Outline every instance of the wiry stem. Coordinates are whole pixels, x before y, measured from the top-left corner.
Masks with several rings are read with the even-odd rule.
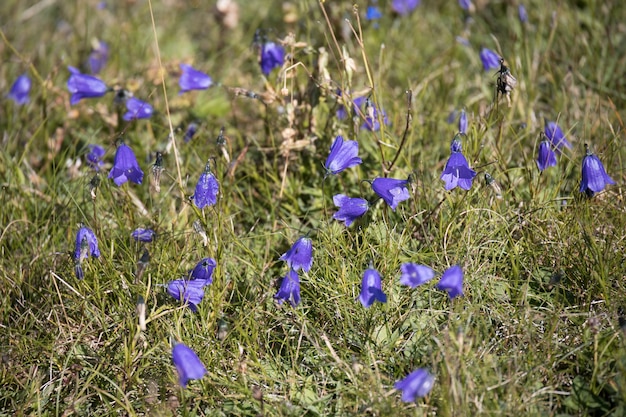
[[[410,124],[412,120],[412,110],[411,112],[412,104],[412,93],[411,89],[406,91],[407,97],[407,106],[406,123],[404,132],[399,146],[393,159],[387,168],[387,171],[391,171],[396,162],[397,161],[406,141],[410,127]]]
[[[171,119],[170,111],[167,93],[166,89],[164,69],[162,64],[155,22],[151,0],[148,1],[155,45],[156,49],[156,54],[158,62],[159,70],[161,77],[161,83],[163,90],[166,111],[170,132],[169,136],[171,141],[174,152],[175,160],[177,171],[177,178],[180,192],[183,196],[184,190],[180,166],[177,148],[175,138],[173,126]]]

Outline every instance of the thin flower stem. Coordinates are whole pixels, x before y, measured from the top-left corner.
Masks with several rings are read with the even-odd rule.
[[[406,123],[404,132],[399,146],[393,159],[389,165],[387,169],[388,172],[391,171],[396,162],[397,161],[406,141],[410,127],[412,119],[412,110],[411,112],[412,104],[412,93],[411,89],[406,91],[407,97],[407,106]]]
[[[44,143],[49,143],[48,121],[47,106],[47,94],[48,90],[47,87],[50,83],[46,83],[37,70],[34,64],[17,51],[11,42],[6,37],[4,32],[0,27],[0,36],[4,42],[11,51],[14,54],[23,62],[27,62],[30,70],[35,79],[38,81],[41,86],[41,95],[42,126],[42,131],[45,141]],[[23,154],[26,155],[26,149]]]
[[[325,187],[326,183],[327,175],[325,175],[322,181],[322,194],[323,214],[324,218],[328,218],[328,214],[327,201],[325,197],[326,193],[326,191]],[[332,200],[332,195],[331,198]]]
[[[324,1],[320,0],[318,3],[323,14],[328,28],[333,40],[336,50],[339,55],[342,55],[342,52],[337,40],[331,23],[325,8],[324,5]],[[330,49],[337,64],[339,67],[339,61],[335,53],[331,47]],[[326,33],[323,35],[326,36]]]
[[[170,133],[170,138],[174,152],[175,161],[177,170],[177,177],[179,188],[179,190],[182,196],[184,193],[184,189],[179,159],[173,126],[171,119],[170,111],[165,80],[165,70],[162,64],[160,50],[153,11],[152,1],[148,0],[150,14],[156,51],[156,55],[158,62],[161,79],[161,83],[163,90],[166,112]]]
[[[372,92],[373,99],[380,127],[379,132],[380,138],[376,141],[381,157],[381,163],[384,174],[388,173],[386,166],[382,144],[384,136],[384,117],[382,113],[382,109],[377,98],[374,80],[372,75],[371,70],[365,49],[362,36],[362,30],[358,13],[355,13],[357,21],[357,25],[359,32],[357,33],[352,24],[347,19],[346,22],[353,33],[361,51],[362,58],[370,88]]]
[[[10,50],[14,54],[23,62],[28,62],[28,66],[31,71],[33,75],[41,85],[42,87],[46,86],[43,79],[32,62],[28,60],[16,50],[12,43],[6,38],[6,35],[0,27],[0,36]],[[45,98],[45,91],[48,91],[43,87],[44,95]]]

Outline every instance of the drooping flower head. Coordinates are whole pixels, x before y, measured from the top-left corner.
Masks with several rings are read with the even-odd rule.
[[[100,257],[100,252],[98,248],[98,244],[97,239],[93,231],[87,227],[83,226],[77,232],[75,244],[74,259],[79,262],[91,256],[96,257],[96,258]]]
[[[453,124],[456,119],[458,112],[456,109],[454,109],[447,115],[449,116],[445,119],[448,124]]]
[[[462,153],[462,147],[461,142],[456,135],[451,144],[451,155],[446,163],[446,165],[440,179],[444,181],[446,190],[451,190],[458,186],[464,190],[468,190],[471,188],[473,179],[476,175],[476,172],[470,168],[468,162]]]
[[[497,53],[487,48],[483,48],[480,53],[480,58],[482,62],[484,70],[487,71],[494,69],[500,69],[500,62],[501,58]]]
[[[528,19],[528,17],[527,12],[525,7],[523,4],[519,4],[518,9],[518,13],[519,19],[521,23],[527,23]]]
[[[476,176],[476,172],[470,168],[466,159],[462,153],[458,152],[459,153],[452,153],[447,162],[440,179],[445,182],[445,190],[451,190],[458,186],[465,190],[469,190],[472,185],[472,179]]]
[[[88,165],[94,169],[95,171],[99,171],[100,167],[103,165],[102,157],[103,158],[106,152],[104,148],[98,145],[92,144],[88,144],[89,151],[86,155],[86,160]]]
[[[459,119],[458,125],[459,133],[465,135],[467,134],[468,126],[468,120],[467,115],[465,110],[463,109],[460,114]]]
[[[193,122],[191,122],[188,126],[185,132],[184,137],[184,142],[187,143],[191,140],[196,133],[198,128],[198,124]]]
[[[434,384],[434,376],[430,374],[425,368],[420,368],[408,374],[408,376],[394,384],[395,388],[402,391],[402,402],[413,402],[417,398],[426,396],[431,390]]]
[[[337,174],[348,168],[361,164],[362,160],[358,156],[358,142],[351,140],[344,141],[343,136],[337,136],[330,149],[330,153],[326,161],[325,166],[327,174]]]
[[[122,116],[125,121],[137,120],[135,119],[145,119],[149,118],[153,115],[154,111],[152,106],[146,102],[138,99],[134,97],[131,97],[126,100],[126,106],[127,112]]]
[[[309,272],[313,262],[312,251],[312,240],[307,237],[302,237],[297,240],[287,252],[282,255],[279,259],[287,262],[288,266],[295,271],[301,269],[306,272]]]
[[[181,89],[180,94],[193,90],[203,90],[209,88],[213,84],[212,79],[210,76],[196,69],[189,65],[185,64],[179,64],[182,71],[179,81],[179,85]]]
[[[460,7],[464,10],[469,11],[471,10],[472,6],[471,0],[459,0],[458,2]]]
[[[362,127],[373,132],[379,131],[381,126],[379,118],[379,111],[383,122],[385,125],[389,125],[389,120],[385,111],[381,109],[378,109],[372,101],[368,99],[365,99],[365,106],[363,111],[365,116],[365,122]]]
[[[614,185],[615,181],[607,174],[603,165],[599,158],[590,151],[588,145],[585,143],[586,155],[583,159],[582,164],[582,178],[579,191],[584,192],[590,197],[604,189],[608,185]]]
[[[202,300],[205,294],[204,290],[205,284],[204,280],[196,280],[178,279],[170,281],[167,285],[167,291],[169,295],[180,302],[186,303],[192,311],[197,312],[197,307]]]
[[[16,104],[20,106],[29,103],[29,96],[32,84],[30,78],[25,74],[18,77],[13,84],[7,96],[9,99],[13,100]]]
[[[109,48],[107,44],[103,41],[98,41],[93,44],[92,50],[88,58],[88,64],[91,74],[98,75],[106,65],[109,57]]]
[[[368,308],[376,301],[386,304],[387,298],[386,294],[382,290],[382,281],[380,275],[377,270],[370,268],[364,272],[359,300],[364,307]]]
[[[187,386],[188,381],[202,378],[207,372],[205,367],[195,352],[191,349],[182,343],[176,343],[172,350],[172,359],[178,373],[180,385],[184,388]]]
[[[148,243],[153,241],[156,235],[156,234],[153,229],[137,228],[131,234],[131,236],[135,241],[140,242]]]
[[[380,131],[379,111],[385,126],[390,124],[387,114],[384,110],[379,110],[369,98],[365,96],[361,96],[353,99],[352,101],[354,112],[353,114],[355,117],[363,115],[365,120],[361,128],[372,131]],[[348,112],[345,106],[342,103],[338,108],[336,114],[337,118],[341,120],[346,118],[348,116]],[[340,97],[342,92],[337,92]]]
[[[555,152],[553,151],[551,143],[546,139],[541,141],[538,151],[538,156],[536,161],[538,168],[541,172],[547,168],[552,166],[556,166],[557,162]]]
[[[285,301],[287,301],[294,307],[299,304],[301,299],[300,294],[300,284],[298,274],[292,268],[282,280],[280,287],[274,298],[277,299],[279,304],[281,304]]]
[[[401,265],[401,272],[400,283],[409,287],[414,288],[425,283],[429,281],[434,277],[435,273],[432,269],[427,266],[415,264],[416,263],[405,263]]]
[[[373,191],[385,201],[391,208],[394,212],[399,203],[410,198],[410,195],[407,186],[409,180],[404,180],[388,178],[381,178],[373,179],[371,186]]]
[[[211,206],[217,204],[217,195],[219,191],[219,184],[215,176],[211,171],[210,166],[210,162],[207,162],[204,172],[200,176],[196,186],[194,195],[191,197],[195,205],[200,209],[202,209],[207,206]]]
[[[552,145],[556,150],[559,154],[561,152],[563,147],[572,148],[572,144],[568,141],[560,127],[554,122],[550,121],[546,121],[544,129],[545,136],[549,139]]]
[[[336,194],[333,198],[334,205],[340,208],[333,216],[333,218],[339,221],[344,221],[346,227],[350,226],[354,221],[366,213],[369,207],[369,203],[364,198],[351,198],[343,194]]]
[[[68,68],[71,74],[67,82],[68,91],[71,93],[70,104],[73,105],[77,104],[82,98],[94,98],[101,97],[109,91],[110,91],[106,84],[101,80],[93,76],[80,73],[80,70],[70,66]]]
[[[381,19],[383,15],[380,9],[377,5],[369,5],[366,10],[365,19],[371,21],[375,21]]]
[[[212,277],[213,272],[216,266],[216,262],[213,258],[207,257],[199,261],[194,268],[190,273],[190,280],[203,281],[205,286],[211,284],[213,280]]]
[[[445,291],[448,293],[450,299],[463,295],[463,272],[460,266],[456,265],[447,269],[442,275],[437,285],[438,289]]]
[[[354,114],[358,114],[360,106],[366,101],[366,97],[357,97],[352,101],[353,109]],[[344,104],[340,104],[337,109],[336,115],[339,120],[342,120],[348,117],[348,112]],[[342,97],[342,93],[340,89],[337,92],[338,97]]]
[[[274,42],[266,42],[261,46],[260,57],[260,63],[261,69],[264,75],[269,75],[273,69],[278,67],[282,67],[285,57],[285,49],[280,45]]]
[[[131,148],[122,142],[117,148],[112,169],[109,173],[108,178],[112,178],[117,186],[120,186],[126,182],[130,181],[141,185],[144,173],[139,166],[136,158]]]
[[[392,0],[391,6],[393,11],[400,15],[405,15],[413,11],[420,4],[420,0]]]

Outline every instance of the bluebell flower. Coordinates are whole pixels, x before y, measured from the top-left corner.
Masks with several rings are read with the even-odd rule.
[[[379,111],[381,114],[382,120],[385,125],[389,125],[389,120],[385,111],[377,109],[373,102],[367,98],[365,101],[364,116],[365,114],[365,122],[362,127],[373,132],[380,130]]]
[[[145,119],[150,118],[153,114],[154,110],[152,106],[146,102],[145,102],[134,97],[131,97],[126,100],[126,106],[127,112],[123,116],[124,121],[129,121],[137,119]]]
[[[312,242],[310,238],[306,237],[302,237],[297,240],[287,252],[282,255],[279,259],[287,262],[288,266],[295,271],[301,269],[306,272],[309,272],[311,268],[313,260],[312,253]]]
[[[550,121],[546,121],[544,128],[545,135],[550,141],[558,153],[561,153],[562,148],[565,147],[571,149],[572,147],[571,143],[568,141],[560,127],[554,122]]]
[[[330,149],[330,153],[326,160],[325,167],[328,174],[337,174],[348,168],[361,164],[362,160],[358,156],[358,142],[351,140],[344,141],[343,136],[337,136]]]
[[[76,236],[74,256],[75,260],[80,262],[85,259],[91,256],[98,258],[100,255],[97,239],[93,231],[87,227],[82,226],[78,231]]]
[[[368,308],[376,301],[386,304],[387,298],[386,294],[382,290],[382,281],[380,275],[377,270],[370,268],[364,272],[359,300],[364,307]]]
[[[399,203],[410,198],[409,192],[407,186],[409,180],[404,180],[388,178],[377,178],[372,181],[372,190],[388,204],[394,212]]]
[[[208,257],[204,258],[197,263],[193,270],[191,270],[189,275],[191,280],[202,281],[204,282],[204,285],[208,285],[212,283],[213,280],[212,277],[213,272],[216,266],[216,261],[212,258]]]
[[[446,120],[448,124],[453,124],[456,119],[458,112],[457,110],[452,110],[449,114]]]
[[[365,96],[355,98],[352,102],[354,114],[358,114],[361,106],[367,99]],[[346,107],[342,104],[340,104],[336,112],[336,115],[339,120],[342,120],[349,116]],[[337,95],[342,96],[341,91],[339,91]]]
[[[538,152],[538,156],[536,161],[538,168],[541,172],[547,168],[552,166],[556,166],[557,162],[555,152],[553,151],[551,143],[547,140],[542,140],[539,146]]]
[[[463,109],[460,114],[458,125],[459,133],[466,135],[467,134],[468,126],[468,120],[467,115],[465,110]]]
[[[420,4],[420,0],[392,0],[391,6],[393,11],[401,15],[405,15],[413,11]]]
[[[339,221],[344,221],[346,227],[350,226],[354,221],[366,213],[369,207],[369,203],[364,198],[351,198],[343,194],[336,194],[333,198],[334,205],[340,208],[333,216],[333,218]]]
[[[136,241],[141,242],[148,243],[153,241],[156,235],[156,234],[153,229],[137,228],[131,233],[131,237]]]
[[[371,21],[379,20],[383,15],[379,7],[374,5],[369,5],[366,10],[365,19]]]
[[[215,176],[210,169],[210,163],[207,163],[204,171],[200,176],[196,186],[194,195],[191,197],[194,203],[200,210],[207,206],[211,206],[217,204],[217,195],[219,191],[219,184]]]
[[[86,156],[86,160],[88,165],[94,169],[95,171],[99,171],[100,168],[103,164],[102,158],[103,158],[106,152],[104,148],[98,145],[92,144],[88,144],[89,150]]]
[[[144,173],[139,166],[136,158],[131,148],[122,142],[118,147],[115,154],[113,167],[109,173],[108,178],[112,178],[117,186],[120,186],[126,182],[130,181],[141,185]]]
[[[172,359],[179,376],[179,383],[184,389],[187,385],[188,381],[200,379],[208,372],[205,367],[195,352],[187,346],[182,343],[176,343],[172,350]]]
[[[488,71],[492,69],[500,69],[500,62],[501,58],[497,53],[487,48],[483,48],[480,53],[480,58],[482,62],[484,70]]]
[[[519,19],[521,23],[527,23],[528,19],[528,17],[527,12],[525,7],[523,4],[519,4],[518,9],[518,13]]]
[[[199,125],[193,122],[188,125],[188,126],[185,132],[184,137],[184,142],[186,143],[190,141],[196,133]]]
[[[90,69],[91,74],[98,75],[106,65],[109,57],[109,48],[107,44],[103,41],[98,41],[94,48],[92,50],[88,58],[88,65]]]
[[[29,96],[32,84],[30,78],[25,74],[18,77],[13,84],[7,96],[9,99],[13,100],[16,104],[20,106],[29,103]]]
[[[463,295],[463,272],[460,266],[456,265],[447,269],[442,275],[437,285],[437,288],[447,292],[450,299]]]
[[[285,301],[289,301],[293,307],[297,306],[300,302],[301,299],[300,294],[300,284],[298,274],[294,270],[290,270],[282,280],[280,287],[274,298],[277,299],[279,304],[281,304]]]
[[[77,104],[82,98],[94,98],[101,97],[109,91],[109,89],[103,81],[91,75],[81,74],[79,70],[70,66],[68,68],[71,74],[67,82],[68,91],[71,93],[70,104],[73,105]]]
[[[462,153],[461,142],[456,136],[451,145],[451,155],[446,163],[446,165],[440,179],[444,181],[446,190],[451,190],[458,186],[464,190],[468,190],[471,188],[473,179],[476,175],[476,172],[469,167],[468,162]]]
[[[342,95],[343,95],[341,90],[337,88],[336,92],[337,96],[337,102],[340,103],[337,108],[336,113],[336,117],[340,120],[341,120],[345,119],[348,115],[347,111],[344,104],[340,104],[342,103],[341,99]]]
[[[415,264],[416,263],[405,263],[400,266],[401,272],[400,283],[409,287],[414,288],[425,283],[429,281],[434,277],[435,273],[432,269],[427,266]]]
[[[193,90],[201,90],[209,88],[213,84],[212,79],[210,76],[196,69],[189,65],[183,64],[179,64],[182,71],[179,81],[179,85],[181,89],[180,94]]]
[[[355,98],[352,102],[355,115],[363,114],[365,120],[361,128],[372,131],[376,131],[380,130],[379,111],[371,100],[364,96]],[[336,114],[337,118],[341,120],[345,119],[348,115],[347,110],[343,104],[338,107]],[[384,110],[380,110],[384,125],[390,124],[387,114]]]
[[[469,11],[472,6],[471,0],[459,0],[458,2],[460,7],[464,10]]]
[[[167,285],[167,291],[169,295],[180,302],[186,303],[192,311],[197,312],[197,307],[204,297],[204,288],[206,284],[204,280],[196,280],[179,279],[170,281]]]
[[[394,384],[395,388],[402,391],[402,401],[407,402],[414,402],[416,398],[425,397],[431,390],[434,383],[434,376],[430,374],[425,368],[420,368],[408,374],[408,376]]]
[[[263,74],[269,75],[274,68],[280,67],[283,65],[285,57],[285,49],[280,45],[274,42],[267,42],[262,45],[260,55],[260,64]]]
[[[614,185],[615,181],[607,174],[603,165],[599,158],[590,151],[587,145],[585,145],[586,149],[586,155],[583,159],[582,164],[582,178],[580,186],[580,192],[585,192],[590,197],[604,189],[608,185]]]

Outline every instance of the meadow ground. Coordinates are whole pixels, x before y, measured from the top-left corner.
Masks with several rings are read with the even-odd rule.
[[[3,0],[0,6],[0,132],[0,415],[307,416],[626,415],[626,223],[624,194],[626,82],[626,8],[622,1],[476,1],[465,9],[458,1],[424,1],[412,11],[397,9],[416,1],[387,1],[353,4],[347,1],[117,1]],[[185,305],[170,295],[174,279],[187,291],[189,272],[205,257],[216,261],[210,278]],[[206,370],[182,388],[171,354],[177,342],[195,351]],[[141,184],[109,180],[122,142],[132,149],[144,174]],[[313,244],[312,266],[292,272],[298,263],[279,259],[303,235]],[[179,94],[182,62],[212,77],[211,87]],[[407,402],[395,384],[419,368],[435,379]],[[354,224],[337,221],[334,195],[366,199]],[[401,283],[401,266],[408,262],[431,267],[435,277],[414,288]],[[359,165],[341,155],[325,162],[337,135],[358,142]],[[469,168],[451,148],[463,109],[467,118],[466,134],[458,136]],[[547,121],[558,123],[571,147],[553,138],[542,144]],[[362,278],[370,267],[382,276],[381,289],[373,278],[365,292],[374,294],[362,304]],[[126,116],[130,93],[155,111]],[[24,73],[33,83],[27,95],[9,94],[15,80]],[[101,256],[90,256],[89,238],[76,237],[83,225],[93,231]],[[270,41],[285,48],[285,56],[267,54],[259,66],[259,50]],[[411,180],[382,191],[383,200],[373,191],[384,177]],[[93,97],[71,100],[70,75]],[[152,242],[135,241],[130,234],[139,227],[157,232]],[[300,283],[300,300],[284,291],[294,273]],[[202,173],[220,192],[195,189]],[[586,156],[586,143],[616,184],[602,176],[596,159]],[[603,186],[594,193],[579,191],[583,174],[589,187]],[[193,139],[184,140],[191,122],[198,127]],[[69,71],[97,72],[98,81]],[[104,156],[93,155],[93,145],[104,147]],[[490,66],[484,47],[497,54]],[[458,265],[464,276],[445,274]],[[182,373],[192,362],[177,360]]]

